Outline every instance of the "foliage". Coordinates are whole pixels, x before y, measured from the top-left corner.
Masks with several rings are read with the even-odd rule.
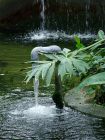
[[[94,72],[97,74],[93,74],[91,71],[91,75],[93,75],[87,78],[79,85],[77,89],[79,89],[83,88],[87,86],[97,85],[101,85],[105,84],[105,47],[102,48],[95,52],[95,54],[93,54],[93,58],[92,69],[90,70],[94,69]],[[99,31],[98,36],[98,40],[101,41],[99,40],[104,40],[105,38],[104,32],[103,31]]]
[[[97,39],[95,43],[87,47],[86,47],[81,43],[79,38],[76,35],[75,39],[77,44],[76,45],[77,49],[73,51],[72,51],[69,49],[65,48],[60,52],[57,55],[56,53],[50,54],[46,54],[40,53],[40,55],[44,55],[46,58],[46,60],[44,61],[31,61],[30,63],[34,64],[32,70],[28,71],[27,74],[26,79],[26,83],[30,81],[30,80],[33,76],[37,79],[41,79],[46,81],[47,86],[49,86],[54,73],[55,73],[55,69],[57,66],[58,72],[59,77],[60,75],[62,82],[63,80],[65,75],[73,76],[81,76],[81,74],[87,74],[87,72],[90,76],[90,72],[93,76],[94,74],[91,70],[95,68],[96,71],[101,70],[99,69],[105,68],[105,64],[102,63],[105,62],[105,57],[102,56],[102,47],[100,50],[99,46],[101,46],[105,41],[105,37],[104,32],[100,30],[98,33]],[[97,79],[98,81],[98,78]],[[86,84],[86,81],[85,82]]]
[[[49,59],[49,61],[45,60],[47,61],[35,61],[31,62],[34,63],[34,68],[28,72],[26,78],[27,78],[26,82],[29,82],[30,78],[31,79],[34,75],[36,79],[39,79],[40,77],[44,80],[45,80],[47,85],[50,85],[53,74],[55,71],[55,67],[59,68],[58,69],[58,75],[60,75],[62,82],[65,75],[69,75],[71,77],[73,75],[77,76],[75,75],[79,74],[80,75],[82,73],[86,73],[86,72],[89,68],[89,66],[87,62],[86,64],[87,59],[86,58],[90,57],[85,53],[79,52],[76,50],[72,52],[71,51],[71,50],[64,48],[60,53],[56,54],[40,54],[43,55],[48,59]]]
[[[91,76],[91,77],[86,78],[79,86],[78,88],[80,89],[86,87],[87,86],[94,85],[98,85],[105,84],[105,72],[103,72],[96,74]]]

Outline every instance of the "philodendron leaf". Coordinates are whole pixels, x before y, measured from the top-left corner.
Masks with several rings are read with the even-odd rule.
[[[96,74],[90,77],[85,79],[77,88],[77,89],[81,89],[87,86],[96,85],[98,85],[105,84],[105,72],[101,72],[101,73]]]

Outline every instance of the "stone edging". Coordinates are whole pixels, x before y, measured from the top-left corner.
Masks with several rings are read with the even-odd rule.
[[[105,107],[103,106],[91,103],[87,103],[86,100],[85,94],[83,93],[79,93],[81,92],[76,93],[76,92],[72,90],[73,91],[70,91],[65,95],[64,100],[66,105],[83,113],[87,114],[101,118],[105,118]]]

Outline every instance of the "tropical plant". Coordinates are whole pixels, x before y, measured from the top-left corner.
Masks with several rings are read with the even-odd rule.
[[[46,61],[48,60],[44,61],[32,61],[32,63],[36,64],[34,65],[34,69],[30,70],[27,74],[26,78],[27,78],[26,82],[29,82],[30,78],[31,79],[34,75],[36,79],[40,79],[40,75],[43,81],[44,80],[45,80],[48,87],[50,85],[53,74],[55,71],[56,66],[58,70],[58,74],[61,78],[61,80],[62,82],[65,75],[71,75],[69,76],[75,75],[75,77],[78,73],[80,75],[82,73],[86,73],[86,72],[89,68],[89,67],[88,63],[85,63],[89,60],[88,59],[90,56],[85,53],[83,53],[77,50],[76,51],[72,51],[68,49],[64,48],[60,53],[56,54],[40,54],[43,55],[50,60]]]
[[[75,37],[75,39],[77,43],[76,45],[77,49],[73,51],[72,51],[69,49],[65,48],[60,52],[56,54],[56,53],[49,54],[45,53],[40,53],[40,55],[43,55],[46,59],[43,61],[33,61],[29,62],[34,64],[34,66],[31,70],[27,72],[26,79],[26,83],[28,83],[33,76],[34,78],[39,80],[41,79],[45,81],[46,81],[46,85],[49,86],[51,82],[53,75],[55,75],[55,86],[56,85],[58,81],[58,85],[54,88],[57,88],[57,90],[60,90],[56,87],[62,87],[60,86],[60,81],[62,82],[65,76],[69,75],[70,77],[73,76],[81,76],[82,74],[86,74],[89,70],[93,68],[93,66],[100,63],[100,59],[99,58],[101,52],[100,48],[98,51],[97,49],[99,46],[103,44],[105,40],[105,36],[102,30],[98,32],[98,37],[96,43],[93,44],[87,47],[83,47],[85,46],[81,43],[79,38],[77,37]],[[62,93],[59,93],[61,95],[58,97],[62,96]],[[104,60],[102,57],[102,61]],[[63,102],[62,100],[61,98],[61,102]],[[58,79],[59,79],[57,82],[56,81]],[[59,100],[58,98],[57,101]],[[61,90],[59,91],[61,92]],[[59,78],[56,78],[57,77]]]
[[[60,53],[56,54],[42,54],[41,52],[41,55],[43,55],[49,60],[41,61],[32,61],[33,64],[34,62],[34,67],[28,72],[26,78],[27,78],[26,82],[30,82],[29,81],[33,76],[34,78],[39,80],[41,79],[46,81],[46,85],[49,86],[51,82],[52,77],[55,75],[55,93],[53,95],[53,99],[56,104],[56,105],[58,108],[62,108],[63,106],[63,96],[61,88],[62,86],[61,82],[63,81],[64,77],[64,76],[69,75],[70,77],[74,75],[76,76],[77,74],[80,75],[82,74],[80,73],[86,73],[89,68],[88,62],[87,64],[86,62],[88,57],[89,57],[88,55],[84,53],[82,55],[82,52],[78,52],[78,50],[76,50],[72,52],[71,50],[64,48]]]
[[[95,88],[96,96],[95,95],[96,102],[101,103],[105,103],[105,85],[104,87],[105,83],[105,48],[104,46],[97,51],[95,53],[93,58],[94,60],[92,65],[92,69],[91,70],[95,69],[94,70],[89,76],[88,74],[88,77],[84,80],[83,80],[76,89],[77,90],[83,89],[83,88],[91,86],[93,88]],[[104,40],[105,36],[103,32],[104,31],[101,31],[99,32],[99,36],[102,40],[103,38]]]
[[[80,84],[78,87],[78,89],[83,89],[85,87],[95,85],[100,85],[105,84],[105,72],[100,72],[102,73],[98,73],[94,75],[92,75],[92,76],[87,78],[81,83]]]

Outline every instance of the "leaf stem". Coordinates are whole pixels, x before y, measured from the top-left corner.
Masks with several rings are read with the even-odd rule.
[[[86,47],[87,48],[82,48],[78,50],[78,52],[83,51],[84,51],[93,47],[97,45],[101,46],[100,45],[102,44],[99,44],[105,41],[105,39],[103,39],[93,44]]]

